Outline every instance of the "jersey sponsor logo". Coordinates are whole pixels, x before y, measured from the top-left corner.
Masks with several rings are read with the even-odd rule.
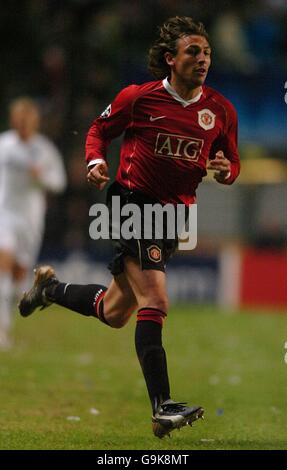
[[[158,116],[156,117],[150,116],[150,120],[151,122],[161,119],[165,118],[167,116]]]
[[[151,246],[147,248],[147,250],[148,258],[153,262],[157,263],[161,261],[162,259],[162,253],[160,248],[156,245],[151,245]]]
[[[215,120],[216,116],[213,112],[208,109],[203,109],[199,111],[198,112],[198,122],[201,127],[206,130],[210,130],[210,129],[214,128],[215,124]]]
[[[105,118],[109,117],[111,113],[111,104],[101,113],[100,117]]]
[[[158,133],[157,136],[155,148],[155,152],[154,152],[156,156],[166,157],[185,160],[192,161],[198,161],[200,156],[204,141],[203,139],[199,139],[186,136],[170,134]]]

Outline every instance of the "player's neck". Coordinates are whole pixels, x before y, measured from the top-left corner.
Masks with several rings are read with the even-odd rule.
[[[24,142],[28,142],[33,137],[34,133],[29,132],[25,132],[17,131],[18,135],[21,141],[22,140]]]
[[[186,101],[188,101],[195,98],[200,94],[202,90],[202,86],[197,86],[191,87],[184,82],[178,80],[177,77],[171,77],[170,82],[170,84],[180,97]]]

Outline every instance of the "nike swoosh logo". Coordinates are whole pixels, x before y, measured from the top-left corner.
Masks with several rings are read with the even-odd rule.
[[[156,117],[150,116],[150,120],[151,122],[161,119],[165,118],[167,116],[160,116]]]

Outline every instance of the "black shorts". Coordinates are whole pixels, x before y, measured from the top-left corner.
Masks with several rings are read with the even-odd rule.
[[[124,256],[131,256],[138,260],[142,270],[148,270],[152,269],[165,272],[165,267],[166,263],[176,250],[178,245],[178,241],[177,237],[170,239],[165,238],[159,239],[153,238],[149,239],[145,239],[141,233],[140,237],[127,240],[119,232],[119,239],[113,239],[112,232],[112,221],[110,216],[109,229],[110,235],[115,251],[115,255],[108,267],[113,275],[116,276],[124,271]],[[132,191],[122,186],[116,181],[109,188],[107,194],[107,205],[109,209],[109,213],[112,214],[112,196],[119,196],[121,208],[124,204],[135,204],[139,206],[143,213],[144,204],[158,204],[158,201],[153,199],[139,191]],[[126,217],[120,217],[120,227],[127,218]],[[165,218],[162,224],[166,224]],[[163,227],[163,233],[165,233],[165,227]]]

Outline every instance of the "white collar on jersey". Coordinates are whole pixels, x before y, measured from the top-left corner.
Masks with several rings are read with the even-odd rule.
[[[181,97],[180,96],[170,84],[168,80],[168,77],[166,77],[162,82],[162,83],[164,87],[171,96],[173,96],[173,98],[181,103],[183,107],[187,107],[189,105],[198,102],[201,97],[203,92],[201,88],[201,90],[199,94],[195,97],[189,100],[185,100]]]

